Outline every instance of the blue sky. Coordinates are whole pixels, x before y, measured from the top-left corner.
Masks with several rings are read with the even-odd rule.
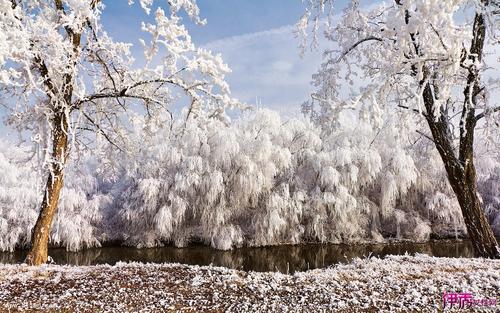
[[[194,41],[200,45],[223,38],[263,31],[295,23],[304,11],[304,6],[300,0],[198,0],[202,17],[207,19],[208,23],[205,27],[200,27],[186,21],[187,26]],[[140,8],[138,1],[131,7],[123,0],[103,0],[106,8],[103,13],[102,20],[105,26],[117,39],[130,40],[130,33],[122,30],[132,31],[135,35],[139,35],[140,23],[146,16]],[[155,5],[166,7],[166,0],[156,0]]]
[[[300,111],[300,104],[305,101],[312,90],[310,83],[312,74],[318,69],[321,61],[321,51],[313,51],[300,58],[298,46],[299,40],[293,35],[294,25],[304,12],[305,7],[301,0],[198,0],[202,19],[207,18],[207,26],[197,26],[185,17],[185,23],[196,45],[205,47],[216,53],[220,53],[233,71],[227,78],[233,92],[233,96],[246,103],[251,104],[259,103],[263,106],[277,110],[286,115],[297,115]],[[140,7],[138,1],[130,8],[126,1],[104,0],[105,8],[102,18],[104,26],[114,39],[134,43],[138,47],[138,40],[142,35],[140,28],[140,22],[152,17],[145,14]],[[335,2],[339,11],[346,0]],[[164,6],[166,1],[156,0],[154,4]],[[137,53],[139,58],[142,49],[138,48]]]

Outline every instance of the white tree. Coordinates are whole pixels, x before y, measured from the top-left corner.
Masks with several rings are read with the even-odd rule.
[[[103,28],[100,19],[105,6],[98,0],[58,0],[48,1],[0,0],[0,84],[4,103],[10,110],[9,122],[25,134],[29,134],[36,145],[47,178],[39,216],[32,233],[30,250],[26,260],[29,264],[41,264],[47,262],[47,250],[51,224],[56,211],[63,182],[64,170],[69,158],[83,149],[95,147],[103,139],[118,149],[125,150],[130,143],[128,137],[129,115],[133,112],[144,112],[147,118],[165,121],[168,126],[169,107],[174,100],[189,101],[189,112],[186,118],[190,119],[204,112],[214,118],[224,114],[224,107],[237,104],[229,95],[229,89],[223,78],[229,70],[218,55],[213,55],[208,51],[195,48],[177,12],[184,10],[196,24],[205,24],[199,17],[199,10],[194,0],[165,1],[168,11],[158,7],[155,13],[155,24],[143,23],[142,28],[149,40],[142,40],[147,64],[141,68],[135,68],[130,50],[131,44],[113,41]],[[141,0],[140,4],[148,15],[153,5],[153,0]]]
[[[396,0],[365,9],[360,7],[358,1],[353,0],[343,12],[339,21],[334,23],[328,19],[324,36],[338,47],[325,52],[326,59],[313,79],[318,89],[313,96],[313,101],[305,105],[305,110],[313,113],[317,119],[323,122],[335,120],[340,112],[353,109],[362,112],[374,122],[382,124],[388,115],[412,114],[417,122],[422,121],[428,125],[423,135],[433,142],[443,162],[449,182],[459,202],[468,233],[478,255],[494,258],[500,257],[500,249],[487,220],[477,188],[476,168],[474,162],[474,138],[479,127],[486,143],[497,131],[500,106],[491,95],[498,86],[499,80],[489,73],[498,70],[498,60],[488,56],[498,42],[500,3],[495,0],[477,0],[473,1],[457,0],[434,1],[414,0]],[[306,35],[310,19],[318,21],[329,5],[329,0],[311,1],[306,13],[299,23],[299,30]],[[313,103],[319,103],[320,110],[314,110]],[[399,129],[404,130],[406,124],[400,122]]]

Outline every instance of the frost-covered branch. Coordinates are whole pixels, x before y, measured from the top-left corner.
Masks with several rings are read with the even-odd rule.
[[[370,41],[382,41],[383,39],[373,36],[369,36],[369,37],[361,39],[356,42],[351,46],[349,47],[344,51],[340,54],[336,62],[335,63],[341,62],[345,57],[359,45],[365,42]]]
[[[476,122],[485,117],[494,113],[499,112],[500,112],[500,106],[498,107],[494,107],[486,109],[482,112],[475,116],[475,120]]]

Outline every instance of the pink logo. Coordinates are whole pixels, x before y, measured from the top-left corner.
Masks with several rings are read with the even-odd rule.
[[[466,309],[474,307],[493,307],[497,305],[497,300],[492,298],[475,298],[472,293],[449,293],[445,292],[442,299],[443,301],[443,309],[449,308],[453,308]]]

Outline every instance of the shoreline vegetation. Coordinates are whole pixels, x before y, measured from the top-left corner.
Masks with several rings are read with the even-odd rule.
[[[500,261],[480,258],[439,258],[418,254],[414,256],[388,256],[384,258],[355,259],[351,263],[292,274],[247,272],[212,266],[191,266],[178,264],[118,263],[114,265],[76,266],[45,265],[38,267],[23,265],[0,265],[0,312],[63,312],[67,311],[94,312],[130,311],[151,312],[181,310],[187,312],[298,312],[302,311],[371,312],[384,311],[407,312],[434,312],[442,309],[443,294],[453,292],[459,293],[468,292],[476,299],[498,300],[498,291],[500,287]],[[495,311],[499,306],[473,307],[487,313]]]
[[[58,244],[50,243],[48,247],[51,249],[64,249],[68,252],[76,253],[88,250],[112,247],[134,248],[139,250],[144,249],[150,249],[168,247],[182,249],[197,246],[203,246],[218,251],[233,251],[245,248],[265,248],[289,246],[318,245],[323,245],[346,246],[352,247],[373,246],[381,245],[414,244],[421,244],[423,245],[436,242],[440,242],[461,241],[470,242],[470,240],[465,234],[461,234],[455,237],[451,235],[447,236],[432,236],[428,239],[423,241],[414,241],[410,239],[385,238],[381,241],[369,240],[364,240],[350,243],[336,242],[304,241],[297,243],[278,243],[258,246],[246,245],[236,246],[226,250],[220,249],[210,246],[210,244],[202,241],[191,241],[185,246],[176,246],[171,242],[160,242],[158,245],[149,247],[139,247],[131,245],[128,245],[126,241],[113,240],[100,242],[98,245],[81,247],[80,250],[68,250],[65,245],[60,243]],[[0,251],[0,253],[10,253],[22,251],[27,251],[27,249],[23,247],[17,247],[11,251],[8,250]],[[495,237],[499,240],[500,240],[500,237]]]

